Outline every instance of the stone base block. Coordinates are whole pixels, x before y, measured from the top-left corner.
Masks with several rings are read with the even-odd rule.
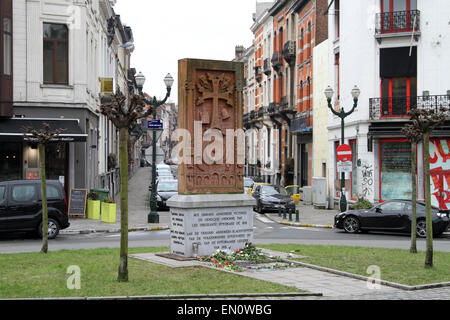
[[[170,253],[186,257],[207,256],[215,253],[217,249],[224,251],[233,251],[244,248],[246,242],[253,242],[253,208],[256,204],[255,199],[247,194],[212,194],[210,195],[177,195],[170,198],[167,203],[170,208],[171,220],[171,230]]]

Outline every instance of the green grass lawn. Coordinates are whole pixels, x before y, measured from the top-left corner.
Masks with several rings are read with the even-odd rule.
[[[372,265],[376,265],[380,267],[382,280],[390,281],[407,285],[416,285],[427,284],[450,281],[450,253],[434,251],[432,268],[424,268],[425,254],[424,250],[416,254],[411,254],[409,250],[395,249],[374,248],[339,246],[301,245],[287,245],[283,244],[279,245],[273,245],[261,245],[260,247],[286,252],[290,252],[308,257],[298,261],[369,277],[370,275],[366,273],[368,267]]]
[[[295,287],[288,287],[215,270],[198,267],[176,269],[135,259],[129,258],[129,283],[117,283],[117,272],[119,261],[119,249],[94,249],[92,250],[66,250],[50,252],[46,255],[38,253],[0,254],[0,298],[79,297],[122,296],[192,294],[262,293],[274,293],[299,292]],[[365,271],[371,264],[381,267],[381,279],[408,285],[416,285],[450,281],[450,253],[434,252],[434,268],[424,269],[425,252],[410,254],[408,250],[316,245],[273,244],[258,246],[274,250],[294,253],[308,257],[298,261],[370,277]],[[73,264],[81,268],[81,290],[68,290],[67,285],[68,274],[66,269]],[[169,248],[130,248],[129,253],[167,252]]]
[[[119,262],[119,249],[95,249],[91,250],[66,250],[50,252],[46,255],[38,253],[0,254],[0,298],[75,297],[126,296],[152,295],[197,294],[258,293],[291,292],[300,292],[294,287],[289,287],[213,270],[199,267],[176,269],[135,259],[129,258],[129,283],[120,283],[116,281]],[[79,265],[81,272],[81,290],[68,290],[67,285],[67,279],[71,276],[65,272],[70,265]],[[168,251],[168,248],[130,248],[129,253],[157,252]]]

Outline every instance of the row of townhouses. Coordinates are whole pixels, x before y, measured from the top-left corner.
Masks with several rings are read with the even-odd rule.
[[[411,108],[432,108],[436,110],[450,105],[450,63],[447,52],[450,48],[450,2],[442,0],[279,0],[272,2],[257,2],[251,30],[254,35],[253,44],[247,48],[236,46],[236,60],[245,62],[244,127],[246,131],[246,175],[260,178],[267,182],[288,185],[298,185],[305,190],[319,188],[321,179],[326,181],[326,207],[335,207],[341,194],[341,175],[338,171],[336,151],[344,134],[344,143],[352,147],[352,170],[345,174],[346,197],[351,201],[364,198],[376,203],[395,198],[411,198],[411,145],[400,130],[409,120],[407,113]],[[425,184],[431,184],[432,204],[450,209],[450,120],[433,131],[429,150],[425,150],[421,143],[418,148],[418,197],[423,201]],[[423,158],[426,151],[431,157],[431,180],[424,181]],[[330,110],[350,112],[356,96],[357,108],[343,120]],[[333,93],[330,106],[324,93],[329,86]]]
[[[66,193],[70,188],[108,188],[114,195],[118,190],[118,131],[106,117],[96,112],[104,96],[121,91],[125,95],[138,92],[135,79],[135,71],[130,64],[131,54],[134,49],[132,28],[122,24],[120,16],[114,12],[115,0],[67,0],[63,1],[49,0],[2,0],[0,15],[1,22],[0,61],[0,180],[27,179],[40,179],[39,158],[36,146],[23,139],[23,126],[40,127],[45,120],[52,127],[65,129],[58,143],[49,144],[46,151],[47,179],[58,179],[65,184]],[[137,166],[141,157],[140,137],[143,127],[137,126],[130,131],[129,154],[131,171]]]

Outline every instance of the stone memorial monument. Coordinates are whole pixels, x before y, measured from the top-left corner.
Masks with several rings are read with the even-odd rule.
[[[217,249],[224,251],[232,251],[243,248],[246,242],[253,242],[253,208],[255,201],[252,197],[244,193],[243,185],[244,163],[244,134],[242,130],[242,111],[243,63],[236,62],[190,59],[179,60],[178,85],[178,131],[179,136],[178,149],[178,194],[167,201],[171,215],[171,254],[186,257],[204,256],[213,254]]]

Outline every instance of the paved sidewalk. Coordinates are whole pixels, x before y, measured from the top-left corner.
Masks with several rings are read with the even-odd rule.
[[[297,209],[299,212],[299,221],[296,221],[296,216],[294,212],[291,217],[292,220],[289,220],[289,216],[287,213],[285,217],[281,213],[281,217],[276,213],[264,213],[268,218],[276,222],[293,226],[308,227],[333,228],[334,222],[334,216],[340,212],[337,210],[317,209],[312,205],[306,205],[301,200],[298,206],[297,204]]]
[[[169,212],[159,212],[160,221],[156,224],[151,224],[147,222],[148,216],[150,209],[149,201],[150,195],[148,188],[151,183],[151,167],[138,168],[138,169],[129,182],[129,200],[128,225],[130,230],[140,230],[167,229],[170,225],[170,221]],[[62,234],[98,232],[120,232],[120,197],[118,193],[115,198],[117,206],[115,223],[106,223],[99,220],[86,219],[82,218],[70,218],[70,228],[61,231]]]
[[[150,210],[149,202],[150,194],[148,187],[151,183],[151,167],[144,167],[138,168],[136,172],[129,181],[129,202],[128,225],[130,231],[142,231],[170,229],[170,214],[167,210],[159,212],[159,223],[150,225],[147,221]],[[118,194],[115,199],[117,204],[116,223],[106,223],[99,220],[95,220],[80,218],[70,218],[70,228],[61,231],[61,234],[70,234],[100,232],[120,232],[120,199]],[[326,210],[316,209],[311,205],[305,205],[301,201],[298,206],[300,222],[301,226],[322,227],[326,227],[331,228],[334,220],[334,215],[339,212],[335,210]],[[288,218],[284,219],[276,213],[272,214],[266,213],[267,217],[279,223],[289,223]],[[292,218],[293,225],[296,225],[295,220],[295,213]]]

